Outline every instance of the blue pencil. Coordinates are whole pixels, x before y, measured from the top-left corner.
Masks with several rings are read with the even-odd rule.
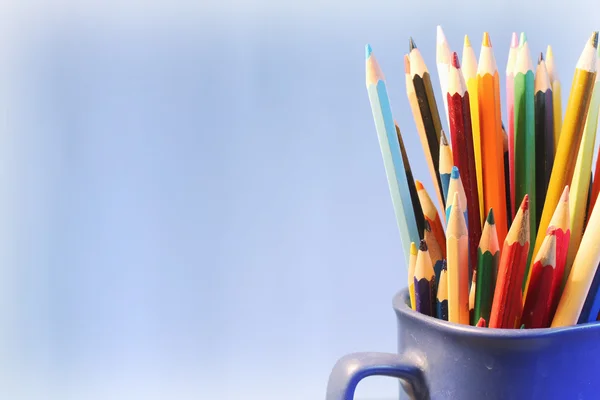
[[[468,225],[467,199],[458,168],[454,166],[451,171],[450,180],[448,191],[448,195],[451,200],[455,194],[453,193],[458,193],[459,204],[462,209],[465,219],[465,220]],[[452,205],[450,201],[446,201],[447,206],[446,211],[446,218],[448,221],[451,211]]]
[[[593,322],[597,321],[597,318],[600,311],[600,268],[597,268],[580,315],[578,320],[578,324],[589,322]]]
[[[411,242],[419,243],[420,239],[415,216],[408,183],[394,121],[385,83],[385,78],[372,51],[371,45],[366,44],[366,85],[384,164],[393,205],[399,230],[406,263],[408,266]]]
[[[436,297],[435,274],[425,239],[420,242],[416,263],[414,277],[415,295],[416,311],[426,315],[435,317],[436,313]]]

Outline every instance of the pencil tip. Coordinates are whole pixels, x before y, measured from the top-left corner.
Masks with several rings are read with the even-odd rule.
[[[365,54],[367,60],[370,56],[372,52],[372,48],[370,44],[366,44],[365,49]]]
[[[595,31],[592,35],[591,39],[592,45],[594,48],[598,48],[598,44],[599,32],[597,31]]]
[[[525,329],[525,324],[522,324],[520,328],[521,329]]]
[[[513,48],[517,48],[519,44],[519,38],[516,32],[513,32],[512,34],[510,47]]]
[[[415,182],[416,190],[419,191],[424,189],[424,187],[421,181],[417,180],[415,180]]]
[[[468,35],[465,35],[464,40],[464,47],[471,47],[471,43],[469,38]]]
[[[523,46],[527,41],[527,38],[525,32],[521,32],[519,42],[519,47]]]
[[[546,58],[549,59],[553,57],[553,51],[551,45],[548,45],[546,51]]]
[[[544,56],[543,52],[540,52],[540,54],[538,60],[538,64],[540,64],[543,60],[544,62]]]
[[[556,236],[556,232],[558,231],[558,228],[554,226],[549,226],[546,232],[546,235],[549,236]]]
[[[424,225],[424,230],[428,231],[426,232],[431,232],[431,226],[428,220],[426,219],[425,218]]]
[[[448,143],[446,135],[443,129],[441,129],[440,133],[440,137],[441,145],[446,146],[448,146]]]
[[[411,51],[416,48],[418,47],[416,45],[413,38],[411,36],[409,39],[409,50]]]
[[[457,166],[453,166],[451,172],[451,179],[458,179],[460,177],[459,170]]]
[[[420,241],[419,247],[419,251],[427,251],[428,249],[428,247],[426,242],[424,239]]]
[[[441,44],[447,41],[447,40],[443,31],[442,27],[439,24],[437,27],[437,39],[437,44]]]
[[[486,47],[492,47],[491,40],[488,32],[484,32],[483,36],[482,45]]]
[[[442,261],[441,271],[447,272],[447,262],[444,258]]]
[[[411,242],[410,249],[410,254],[415,255],[417,254],[417,247],[415,243],[416,242]]]
[[[405,74],[410,74],[410,59],[408,54],[405,54],[404,57],[404,68]]]
[[[452,66],[457,69],[460,69],[460,63],[459,61],[457,52],[453,52],[452,57]]]
[[[488,215],[486,220],[488,224],[492,225],[495,224],[495,220],[493,210],[493,208],[490,208]]]
[[[529,206],[529,198],[528,194],[526,194],[523,199],[522,203],[520,207],[523,212],[528,210]]]
[[[484,327],[485,329],[486,325],[486,322],[484,318],[482,317],[481,316],[477,324],[476,323],[476,327]]]
[[[570,192],[569,185],[566,185],[561,196],[560,202],[568,202],[569,200],[569,194]]]

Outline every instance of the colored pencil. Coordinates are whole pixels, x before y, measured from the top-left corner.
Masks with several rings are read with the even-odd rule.
[[[551,318],[556,310],[557,304],[567,277],[565,271],[565,267],[571,235],[570,226],[570,187],[566,185],[551,220],[547,231],[554,230],[554,234],[557,242],[556,249],[556,262],[555,273],[562,278],[559,286],[554,303],[551,310]],[[528,281],[530,280],[531,276],[528,276]]]
[[[431,228],[428,222],[425,222],[425,228],[424,239],[428,246],[428,250],[431,260],[435,274],[436,279],[435,282],[437,287],[439,287],[439,282],[441,270],[444,258],[442,255],[442,249],[431,229]]]
[[[486,161],[483,170],[484,205],[486,210],[493,208],[495,212],[495,217],[499,240],[503,241],[507,233],[506,200],[504,178],[503,146],[502,146],[499,92],[499,77],[495,58],[488,32],[484,33],[478,68],[477,78],[482,159]]]
[[[476,324],[474,320],[474,313],[476,296],[477,276],[477,272],[475,269],[473,272],[470,288],[469,291],[469,320],[472,325]]]
[[[515,199],[519,204],[527,193],[529,198],[530,234],[530,243],[534,243],[536,236],[537,219],[536,182],[536,140],[535,127],[536,123],[535,112],[534,75],[528,43],[524,33],[522,33],[515,66],[514,85],[515,151]],[[529,267],[529,261],[532,256],[532,249],[530,245],[526,274]]]
[[[534,85],[535,97],[535,170],[536,176],[535,183],[536,187],[535,191],[536,195],[536,224],[539,224],[539,218],[541,218],[547,187],[549,182],[554,158],[554,127],[551,83],[547,71],[544,59],[541,53],[536,70]]]
[[[551,321],[552,306],[559,288],[562,280],[562,276],[558,276],[556,269],[556,248],[557,242],[554,228],[549,228],[543,243],[539,251],[536,256],[531,269],[530,290],[525,300],[521,322],[527,328],[545,328],[549,326]]]
[[[475,52],[470,42],[469,37],[465,34],[462,58],[461,68],[466,86],[469,93],[469,99],[473,145],[473,150],[475,162],[479,203],[480,219],[480,223],[483,225],[485,217],[484,212],[483,181],[480,132],[479,113],[477,82],[477,74],[478,64]]]
[[[502,123],[503,148],[504,180],[506,191],[506,206],[507,226],[511,225],[513,216],[512,209],[513,207],[511,198],[512,194],[510,190],[510,172],[511,168],[509,154],[509,147],[508,136],[504,126]]]
[[[406,178],[408,186],[412,205],[417,227],[419,238],[423,240],[424,230],[424,214],[420,202],[412,172],[409,160],[407,155],[399,125],[395,122],[395,128],[401,152],[404,168],[406,172]]]
[[[515,328],[519,327],[523,306],[522,283],[524,278],[529,249],[529,226],[530,220],[529,215],[529,197],[525,195],[504,242],[499,263],[497,280],[492,305],[489,324],[490,328]]]
[[[427,145],[423,147],[429,166],[431,176],[439,196],[442,201],[441,206],[445,209],[445,204],[442,197],[442,186],[439,174],[440,133],[442,128],[429,72],[422,56],[413,39],[409,39],[409,51],[410,69],[414,90],[420,111],[420,115],[426,135]]]
[[[587,208],[587,203],[589,188],[589,176],[593,159],[593,152],[596,139],[596,135],[600,105],[600,74],[597,73],[586,120],[583,132],[571,183],[570,204],[570,209],[571,225],[570,223],[571,236],[565,270],[568,275],[580,244],[583,233],[584,221]],[[600,53],[597,53],[598,57],[596,61],[596,69],[600,71]]]
[[[483,317],[487,322],[490,318],[492,304],[497,277],[500,251],[495,225],[493,209],[490,209],[483,230],[478,250],[477,285],[474,314],[472,321],[477,321]]]
[[[439,319],[448,321],[448,291],[447,272],[447,268],[445,262],[444,263],[440,274],[439,285],[437,288],[436,314]]]
[[[486,320],[484,318],[480,318],[477,323],[476,326],[477,327],[484,327],[485,329],[486,325]]]
[[[511,220],[514,216],[515,204],[515,177],[514,162],[515,158],[514,147],[514,129],[515,125],[514,114],[514,69],[517,57],[518,51],[519,40],[516,32],[513,32],[511,39],[507,65],[506,68],[506,95],[508,122],[508,137],[509,159],[509,179],[510,205],[512,213],[509,215]]]
[[[444,204],[448,198],[448,192],[451,174],[453,166],[453,154],[447,139],[444,131],[442,129],[441,133],[440,148],[440,159],[439,163],[440,169],[440,175],[443,191],[444,200]]]
[[[582,324],[584,323],[597,321],[598,317],[600,314],[600,268],[597,267],[596,271],[581,312],[578,320],[577,324]]]
[[[408,271],[408,284],[411,307],[414,310],[416,310],[415,291],[414,281],[415,271],[418,249],[415,243],[411,241],[410,252],[409,264]]]
[[[571,181],[587,114],[591,99],[591,95],[596,75],[596,66],[598,42],[598,32],[594,32],[586,44],[577,64],[565,115],[555,157],[538,232],[546,232],[549,222],[558,202],[563,188]],[[535,244],[534,253],[538,251],[545,235],[538,235]],[[564,312],[568,314],[574,310],[568,307]],[[561,316],[560,323],[566,319]]]
[[[469,236],[469,243],[470,265],[474,266],[477,259],[477,247],[481,234],[481,226],[476,172],[473,145],[473,139],[471,127],[470,104],[469,94],[461,71],[457,53],[455,51],[452,55],[452,62],[449,70],[447,92],[448,107],[453,153],[453,160],[461,174],[461,178],[466,198],[467,223]]]
[[[429,254],[426,242],[423,239],[420,243],[416,262],[414,279],[415,293],[416,311],[429,316],[435,316],[435,311],[434,309],[436,298],[435,275]]]
[[[430,228],[438,243],[441,249],[443,259],[446,259],[446,245],[445,232],[438,211],[423,184],[419,180],[415,180],[415,185],[424,216],[425,222],[429,224]]]
[[[443,101],[445,114],[448,126],[450,125],[450,122],[448,110],[448,101],[445,95],[447,91],[448,77],[448,73],[451,62],[451,52],[449,44],[443,31],[441,26],[437,25],[436,46],[436,63]]]
[[[469,285],[468,262],[468,235],[466,223],[462,212],[458,193],[455,193],[452,202],[452,207],[448,223],[446,235],[447,251],[448,289],[448,297],[449,321],[469,325]]]
[[[596,156],[596,162],[594,171],[593,176],[593,182],[591,190],[590,204],[589,208],[593,208],[597,200],[598,196],[600,192],[600,146]]]
[[[466,223],[468,224],[468,211],[466,208],[467,203],[467,199],[462,181],[459,170],[455,165],[452,169],[448,191],[447,205],[446,212],[446,219],[449,219],[452,207],[451,199],[453,199],[455,193],[459,194],[458,195],[459,201]]]
[[[600,242],[598,239],[600,236],[600,208],[597,203],[594,207],[589,219],[588,225],[583,235],[580,246],[565,284],[556,312],[552,321],[551,327],[556,327],[567,326],[576,324],[578,320],[598,266],[600,262]],[[565,132],[564,128],[561,134],[560,142],[562,143],[565,138]],[[566,118],[563,126],[567,126],[567,118]]]
[[[391,195],[398,227],[400,232],[402,246],[404,250],[405,260],[408,265],[411,242],[419,242],[420,238],[415,216],[413,210],[412,202],[395,126],[385,82],[385,78],[372,51],[371,46],[366,45],[366,84],[381,151],[388,180],[388,184]]]
[[[553,111],[554,143],[555,154],[556,152],[556,146],[558,146],[560,134],[562,126],[562,106],[561,85],[555,65],[554,57],[552,47],[548,44],[546,52],[546,65],[551,83],[552,87],[553,101]]]

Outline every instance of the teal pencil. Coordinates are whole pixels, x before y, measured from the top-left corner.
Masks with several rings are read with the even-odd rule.
[[[404,252],[406,266],[409,260],[411,242],[420,243],[420,239],[406,173],[404,166],[385,82],[385,78],[372,51],[371,45],[366,44],[366,84],[371,107],[384,164],[390,192]]]
[[[450,180],[451,173],[453,165],[453,154],[446,136],[444,130],[441,130],[440,145],[440,150],[439,171],[444,199],[446,205],[451,202],[452,197],[448,197],[448,192]]]
[[[458,193],[459,204],[462,209],[465,220],[468,225],[467,200],[466,195],[459,172],[458,167],[454,166],[451,172],[449,185],[448,192],[449,199],[453,199],[454,193]],[[448,220],[451,212],[452,205],[450,201],[446,201],[447,206],[446,211],[446,220]]]

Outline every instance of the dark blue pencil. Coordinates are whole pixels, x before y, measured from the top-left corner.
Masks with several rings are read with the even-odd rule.
[[[435,274],[431,260],[425,240],[421,240],[416,262],[414,279],[416,310],[424,315],[435,316],[434,308],[436,296],[435,283]]]

